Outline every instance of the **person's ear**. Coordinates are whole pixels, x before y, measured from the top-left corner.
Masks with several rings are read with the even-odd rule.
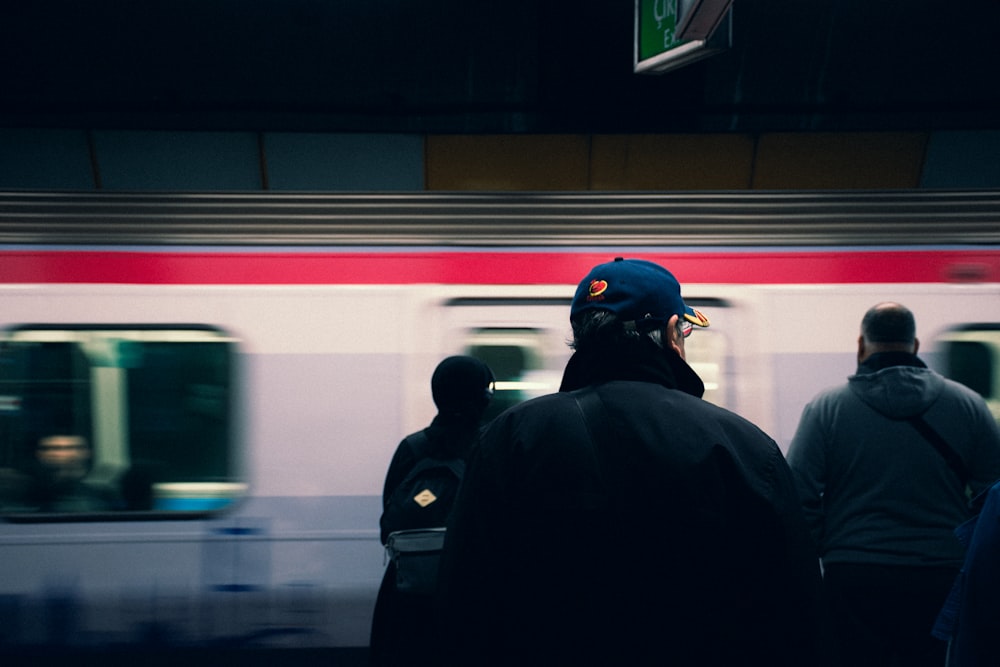
[[[916,355],[918,353],[919,347],[919,340],[918,338],[914,338],[914,343],[913,350],[912,354]]]
[[[862,334],[858,339],[857,360],[859,364],[863,362],[867,355],[866,354],[864,339]]]
[[[679,315],[674,314],[670,319],[665,327],[666,339],[670,346],[681,358],[686,360],[685,356],[684,339],[677,326],[679,319]]]

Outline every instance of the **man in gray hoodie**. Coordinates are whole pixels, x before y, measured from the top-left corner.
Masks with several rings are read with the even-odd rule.
[[[1000,477],[1000,430],[982,398],[971,390],[932,371],[916,355],[919,347],[913,314],[899,303],[880,303],[865,313],[858,342],[858,368],[845,385],[822,393],[806,406],[787,455],[824,569],[824,583],[838,664],[860,667],[870,665],[943,666],[946,646],[931,636],[932,625],[962,564],[963,550],[953,530],[969,517],[968,493],[977,494]]]

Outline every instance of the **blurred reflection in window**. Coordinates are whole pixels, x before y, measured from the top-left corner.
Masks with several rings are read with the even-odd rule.
[[[965,324],[949,331],[939,337],[938,342],[943,346],[945,367],[943,372],[947,377],[963,384],[980,394],[984,398],[994,417],[1000,421],[1000,339],[1000,324],[996,323]]]
[[[236,342],[221,331],[207,327],[98,327],[53,325],[12,328],[0,335],[0,511],[12,518],[69,514],[78,519],[87,514],[190,511],[201,512],[226,506],[245,489],[233,449],[233,368]]]

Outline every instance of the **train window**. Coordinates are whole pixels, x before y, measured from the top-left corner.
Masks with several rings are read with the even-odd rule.
[[[547,354],[546,340],[551,347],[551,332],[535,328],[481,328],[471,333],[468,339],[465,353],[480,359],[492,368],[496,376],[496,395],[485,417],[490,419],[509,407],[527,399],[557,391],[560,384],[565,360],[563,356]],[[715,330],[699,330],[686,339],[685,346],[687,361],[703,380],[705,387],[704,399],[721,406],[727,405],[723,375],[726,346],[726,337]],[[567,348],[564,340],[560,342],[561,348]]]
[[[553,392],[558,389],[561,369],[546,369],[545,331],[533,328],[483,328],[471,332],[466,345],[466,354],[477,358],[491,367],[496,379],[494,398],[485,416],[486,421],[491,419],[507,408],[529,398]]]
[[[948,346],[948,361],[949,373],[951,377],[961,382],[984,397],[992,395],[993,355],[989,346],[981,342],[955,341]]]
[[[156,517],[198,516],[231,503],[246,490],[232,449],[235,340],[217,329],[199,326],[52,326],[19,326],[0,333],[0,513],[10,520],[66,520]]]
[[[997,378],[1000,373],[1000,324],[971,324],[949,331],[937,340],[943,346],[945,375],[979,393],[986,401],[994,417],[1000,420],[1000,383]]]

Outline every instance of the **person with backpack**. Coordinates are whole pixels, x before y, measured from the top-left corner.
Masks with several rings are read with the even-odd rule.
[[[387,471],[383,493],[383,513],[380,519],[381,542],[390,545],[392,534],[422,528],[441,528],[445,526],[464,471],[465,461],[476,438],[484,415],[494,395],[494,374],[486,364],[470,356],[450,356],[439,363],[431,377],[431,391],[438,413],[429,426],[404,438],[397,448]],[[423,665],[437,664],[438,643],[430,593],[414,593],[397,584],[397,565],[391,560],[387,566],[376,602],[370,640],[370,662],[373,667],[392,664]]]

